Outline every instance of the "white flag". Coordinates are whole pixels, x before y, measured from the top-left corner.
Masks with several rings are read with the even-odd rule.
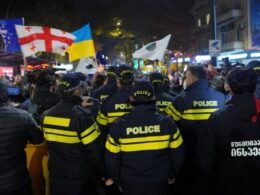
[[[29,26],[15,25],[16,31],[18,36],[21,49],[24,56],[25,57],[31,56],[32,55],[40,51],[42,51],[54,53],[63,54],[73,42],[76,37],[74,35],[64,31],[57,29],[47,27],[35,26]]]
[[[143,59],[156,60],[160,60],[160,62],[163,58],[167,47],[171,37],[170,33],[169,35],[168,35],[162,39],[154,42],[152,42],[146,45],[140,49],[134,52],[133,54],[133,58]]]

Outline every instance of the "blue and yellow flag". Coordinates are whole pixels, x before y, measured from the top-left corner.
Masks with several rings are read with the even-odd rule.
[[[92,36],[91,29],[89,24],[88,24],[76,31],[75,31],[71,33],[77,37],[74,41],[72,45],[71,45],[68,50],[70,63],[72,61],[74,61],[83,58],[91,57],[95,57],[96,53],[95,54],[94,42]]]

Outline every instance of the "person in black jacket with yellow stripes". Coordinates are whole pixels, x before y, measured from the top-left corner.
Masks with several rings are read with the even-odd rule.
[[[118,88],[116,92],[114,93],[104,101],[103,101],[97,116],[96,120],[97,122],[101,128],[103,134],[107,135],[109,131],[111,125],[119,118],[130,112],[132,108],[130,104],[129,99],[131,92],[131,88],[134,80],[132,68],[130,66],[124,65],[120,65],[117,69],[117,82]]]
[[[169,190],[168,179],[172,179],[176,177],[181,168],[184,157],[184,149],[182,137],[174,122],[167,116],[156,111],[154,92],[153,86],[148,81],[137,81],[133,87],[130,99],[134,109],[131,112],[120,119],[112,126],[106,143],[106,152],[105,156],[107,168],[110,175],[117,185],[121,186],[122,194],[125,195],[169,195]]]
[[[164,82],[164,78],[162,74],[158,72],[154,72],[149,75],[149,81],[153,84],[155,91],[156,102],[156,106],[157,106],[159,110],[163,112],[174,100],[174,97],[165,91]]]
[[[195,166],[196,162],[195,151],[196,153],[197,142],[200,136],[201,132],[205,130],[207,126],[208,120],[211,114],[220,108],[223,108],[225,103],[225,96],[221,93],[214,90],[209,87],[209,82],[208,82],[206,69],[202,66],[192,66],[187,69],[186,75],[186,79],[187,87],[182,93],[177,96],[173,102],[165,111],[175,120],[177,125],[180,129],[183,138],[186,151],[186,156],[183,170],[180,175],[180,179],[175,183],[176,191],[180,194],[186,195],[187,194],[195,194],[195,187],[194,183],[196,179],[196,171]]]
[[[65,74],[59,82],[59,88],[62,98],[62,100],[52,108],[44,113],[42,120],[42,127],[49,151],[49,161],[48,165],[50,184],[50,195],[76,195],[91,194],[92,191],[90,181],[94,172],[94,164],[98,168],[102,176],[105,175],[105,170],[100,151],[99,143],[100,131],[97,124],[91,116],[90,111],[81,107],[82,100],[81,98],[82,88],[80,80],[75,74]]]

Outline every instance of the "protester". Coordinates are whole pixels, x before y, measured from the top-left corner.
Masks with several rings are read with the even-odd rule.
[[[0,148],[0,194],[3,195],[12,195],[21,194],[32,195],[32,191],[31,182],[29,174],[27,170],[26,159],[26,155],[24,150],[28,141],[33,144],[41,144],[43,141],[43,134],[35,121],[26,111],[18,109],[8,105],[8,101],[7,86],[1,82],[0,83]]]
[[[257,81],[256,74],[252,69],[244,67],[232,69],[227,77],[227,83],[229,86],[231,92],[232,98],[225,107],[212,114],[208,128],[203,131],[199,144],[198,155],[199,156],[198,161],[200,177],[199,182],[199,194],[208,195],[220,195],[227,194],[231,195],[244,194],[260,194],[259,182],[260,172],[260,150],[259,146],[260,134],[260,100],[254,98],[254,93]]]

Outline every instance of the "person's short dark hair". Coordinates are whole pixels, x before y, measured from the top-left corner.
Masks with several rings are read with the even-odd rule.
[[[154,89],[153,85],[150,82],[146,81],[135,81],[132,88],[131,95],[136,103],[148,102],[152,100],[154,96]]]
[[[161,73],[157,72],[154,72],[150,74],[149,77],[150,82],[155,86],[162,86],[163,84],[163,75]]]
[[[235,95],[236,94],[251,93],[253,94],[255,90],[257,82],[257,78],[256,74],[252,68],[246,67],[238,67],[233,69],[228,73],[227,78],[227,82],[229,86]]]
[[[95,80],[94,78],[94,84],[93,82],[94,86],[92,87],[98,87],[102,86],[105,82],[106,78],[106,76],[98,72],[94,75]]]
[[[255,72],[259,75],[260,75],[260,61],[256,60],[252,60],[254,61],[249,62],[247,66],[253,69],[254,69]]]
[[[199,80],[202,79],[207,79],[207,71],[205,67],[196,65],[194,66],[192,66],[187,69],[187,71],[188,71],[195,77]]]
[[[7,87],[1,80],[0,82],[0,102],[3,103],[7,103],[8,101],[8,92]]]

